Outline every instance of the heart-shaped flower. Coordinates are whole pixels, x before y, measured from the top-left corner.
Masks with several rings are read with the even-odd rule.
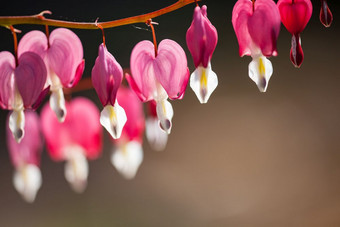
[[[174,41],[165,38],[158,46],[157,56],[155,56],[155,48],[152,42],[148,41],[141,41],[133,49],[130,60],[130,67],[132,75],[127,74],[126,77],[131,87],[143,102],[155,100],[157,104],[157,113],[162,129],[170,134],[171,126],[171,119],[173,115],[173,110],[171,105],[167,100],[168,96],[171,99],[180,99],[183,97],[190,75],[187,65],[187,61],[185,53],[181,46]]]

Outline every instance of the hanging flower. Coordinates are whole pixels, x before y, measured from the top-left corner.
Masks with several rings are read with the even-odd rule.
[[[24,131],[25,120],[24,109],[36,108],[41,102],[44,96],[47,94],[48,90],[43,90],[47,74],[45,65],[42,59],[36,54],[32,52],[26,52],[20,55],[18,59],[18,63],[16,66],[16,61],[14,56],[9,52],[3,50],[0,54],[0,105],[2,109],[13,110],[9,118],[9,127],[16,141],[19,143],[24,136],[25,132]]]
[[[124,109],[119,105],[116,99],[116,95],[119,87],[121,84],[123,76],[123,71],[120,65],[115,59],[108,51],[105,45],[101,44],[99,47],[99,53],[94,66],[92,70],[92,82],[100,100],[104,107],[103,111],[101,112],[100,121],[103,127],[107,128],[106,129],[115,140],[120,137],[122,130],[127,119]]]
[[[99,118],[99,112],[96,106],[90,101],[84,98],[75,98],[72,102],[66,103],[65,107],[68,112],[64,122],[60,123],[55,115],[49,106],[46,104],[41,113],[42,131],[46,141],[47,149],[52,159],[56,161],[66,160],[65,171],[65,177],[72,187],[77,192],[81,192],[86,188],[88,173],[88,164],[87,159],[95,159],[100,155],[102,146],[102,135],[101,126],[98,120]]]
[[[141,102],[133,91],[129,89],[124,87],[120,87],[117,95],[117,99],[125,110],[127,115],[127,120],[126,124],[123,129],[121,137],[118,139],[113,141],[115,145],[111,158],[111,161],[113,165],[121,175],[127,179],[131,179],[135,176],[138,169],[143,160],[143,151],[142,147],[143,137],[143,133],[145,125],[145,121],[144,116],[142,103]]]
[[[11,134],[9,127],[7,127],[7,143],[11,160],[13,165],[15,168],[15,172],[13,178],[13,183],[15,188],[22,196],[25,201],[30,202],[34,202],[37,192],[41,186],[42,182],[40,168],[40,157],[42,149],[42,139],[40,133],[40,128],[38,115],[32,111],[25,111],[24,116],[25,114],[26,122],[24,128],[26,132],[26,136],[22,139],[21,143],[17,143]]]
[[[272,0],[258,0],[254,1],[246,0],[238,0],[233,8],[232,17],[232,22],[239,44],[239,53],[241,57],[245,55],[251,56],[253,60],[249,65],[248,69],[250,78],[256,83],[261,92],[265,92],[267,88],[269,80],[272,74],[273,70],[271,62],[265,57],[275,56],[277,55],[276,44],[280,29],[280,15],[276,5]]]
[[[321,0],[320,17],[319,15],[321,23],[326,27],[330,27],[333,20],[333,16],[328,6],[327,1],[328,0]]]
[[[301,46],[301,42],[300,33],[303,31],[311,17],[312,13],[312,3],[308,0],[279,0],[277,4],[278,8],[280,12],[282,22],[286,28],[292,35],[291,45],[290,56],[291,61],[295,67],[300,67],[303,61],[304,57],[303,51]]]
[[[157,116],[156,107],[156,103],[155,101],[151,101],[147,103],[147,104],[149,111],[148,117],[147,117],[145,125],[146,125],[146,137],[149,143],[152,148],[153,149],[157,151],[161,151],[165,149],[167,142],[168,138],[168,134],[162,130],[161,130]]]
[[[50,97],[50,104],[53,111],[54,111],[60,122],[64,121],[66,114],[65,101],[63,91],[63,87],[68,88],[74,87],[81,78],[84,69],[85,63],[83,59],[83,48],[80,40],[77,35],[70,30],[65,28],[59,28],[52,31],[49,38],[42,32],[37,30],[29,32],[23,36],[19,44],[18,51],[19,56],[26,51],[31,51],[37,53],[45,62],[48,74],[47,84],[50,85],[50,89],[52,93]]]
[[[206,103],[208,100],[212,92],[214,91],[218,84],[218,80],[216,74],[212,70],[210,61],[213,53],[217,44],[218,37],[216,28],[213,26],[207,17],[207,8],[205,5],[201,8],[198,6],[195,8],[192,23],[186,34],[186,39],[187,45],[191,54],[193,58],[196,69],[191,75],[190,82],[190,86],[193,90],[201,103]]]
[[[190,76],[190,75],[184,50],[174,41],[165,38],[159,45],[158,50],[155,54],[155,48],[153,43],[149,41],[141,41],[133,49],[130,60],[130,67],[132,75],[126,74],[126,78],[132,88],[143,102],[154,100],[157,104],[157,114],[161,127],[165,132],[170,133],[172,124],[171,120],[173,116],[173,110],[171,104],[167,100],[168,96],[171,99],[182,99]]]

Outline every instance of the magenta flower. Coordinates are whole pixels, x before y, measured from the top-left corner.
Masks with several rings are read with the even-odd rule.
[[[51,107],[56,114],[60,122],[64,121],[66,114],[65,101],[63,93],[63,87],[68,88],[75,86],[81,78],[84,68],[85,62],[83,59],[83,50],[81,42],[77,35],[70,30],[65,28],[58,28],[51,32],[51,33],[48,39],[45,34],[39,31],[32,31],[24,35],[19,44],[18,51],[19,56],[26,51],[31,51],[37,53],[45,62],[48,73],[48,77],[47,84],[50,85],[50,89],[52,93],[50,97],[50,103]]]
[[[156,102],[155,101],[151,101],[147,103],[147,104],[149,111],[149,113],[145,123],[146,131],[145,129],[146,135],[146,137],[149,143],[152,148],[153,149],[157,151],[161,151],[165,149],[167,142],[168,138],[168,134],[159,127],[159,122],[157,116],[156,106]]]
[[[90,100],[83,98],[76,98],[71,102],[66,104],[65,106],[68,113],[63,123],[59,122],[56,116],[48,105],[45,105],[41,113],[42,129],[46,142],[48,152],[53,160],[58,161],[66,160],[65,171],[65,177],[75,191],[82,192],[85,188],[87,183],[88,169],[87,159],[95,159],[100,155],[102,146],[102,133],[101,126],[99,122],[99,112],[97,108]]]
[[[104,107],[103,111],[101,112],[100,121],[103,127],[109,132],[112,137],[116,139],[120,137],[122,130],[127,119],[124,109],[119,105],[116,99],[116,95],[119,87],[121,84],[123,76],[123,71],[119,63],[115,59],[108,51],[105,45],[101,44],[99,47],[98,56],[96,60],[95,64],[92,70],[92,82],[100,100]]]
[[[9,118],[9,127],[16,141],[19,143],[25,134],[24,130],[25,120],[24,109],[35,108],[39,105],[46,93],[43,89],[46,81],[46,76],[47,74],[45,65],[42,59],[37,54],[30,52],[23,53],[18,60],[18,65],[16,65],[15,57],[10,52],[4,51],[0,53],[0,105],[2,109],[13,110]]]
[[[213,53],[217,44],[218,37],[216,28],[212,25],[207,17],[207,7],[204,5],[202,9],[198,6],[195,8],[192,23],[186,34],[186,39],[187,45],[191,54],[193,58],[196,69],[191,75],[190,82],[190,86],[193,90],[201,103],[206,103],[208,100],[212,92],[214,91],[218,84],[218,80],[216,74],[212,71],[210,61]]]
[[[271,62],[265,57],[275,56],[277,55],[276,44],[280,29],[280,24],[281,24],[279,11],[275,3],[271,0],[257,0],[253,2],[249,0],[238,0],[233,9],[232,16],[232,22],[239,44],[239,53],[241,57],[245,55],[251,56],[253,60],[249,65],[248,69],[250,78],[256,83],[261,92],[265,92],[267,88],[269,80],[272,74],[273,70]]]
[[[42,182],[40,168],[40,157],[42,149],[42,139],[40,133],[40,128],[38,115],[32,111],[25,111],[24,116],[25,114],[26,122],[24,128],[26,132],[26,136],[21,140],[21,143],[17,143],[11,134],[10,128],[7,126],[7,143],[11,160],[13,165],[15,168],[15,172],[13,178],[13,182],[14,186],[18,192],[22,195],[23,199],[28,202],[34,202],[37,192],[41,186]]]
[[[130,60],[130,67],[132,76],[127,74],[126,77],[131,87],[143,102],[155,100],[157,104],[157,115],[162,129],[168,133],[171,131],[171,120],[173,116],[173,110],[171,104],[167,100],[168,96],[171,99],[180,99],[183,97],[190,75],[184,50],[175,42],[166,38],[159,45],[157,55],[156,57],[153,43],[149,41],[141,41],[133,49]]]
[[[114,147],[113,152],[111,157],[111,161],[113,165],[121,175],[127,179],[131,179],[135,176],[138,169],[143,159],[143,148],[142,150],[143,134],[145,123],[142,102],[138,98],[134,92],[128,88],[120,87],[119,91],[118,89],[117,99],[125,110],[127,117],[127,121],[123,129],[121,137],[113,142],[116,146]]]
[[[304,57],[303,51],[301,46],[301,42],[300,33],[303,31],[311,17],[312,13],[312,3],[308,0],[279,0],[277,4],[280,12],[282,22],[286,28],[292,35],[290,55],[291,62],[293,63],[295,67],[300,67],[303,61]]]
[[[319,15],[321,23],[326,27],[330,27],[333,20],[333,16],[328,6],[327,1],[328,0],[321,0],[321,2],[320,15]]]

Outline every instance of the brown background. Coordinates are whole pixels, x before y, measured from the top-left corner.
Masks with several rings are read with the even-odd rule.
[[[235,1],[206,0],[210,20],[218,28],[219,42],[212,60],[212,66],[219,78],[219,85],[208,104],[201,106],[189,87],[183,100],[172,102],[175,110],[174,125],[165,152],[153,152],[145,141],[144,148],[144,161],[135,179],[131,181],[122,180],[109,161],[111,149],[107,133],[105,137],[106,145],[101,158],[90,163],[89,185],[86,191],[80,195],[73,193],[63,176],[63,163],[52,163],[45,150],[42,156],[43,185],[34,204],[26,204],[17,193],[12,185],[13,168],[8,157],[4,133],[6,111],[1,111],[0,129],[1,133],[0,145],[2,149],[0,156],[0,226],[206,226],[340,226],[340,128],[339,21],[337,16],[340,9],[335,1],[329,1],[335,19],[332,27],[325,29],[318,20],[320,1],[313,1],[314,9],[311,21],[302,35],[302,46],[306,55],[301,69],[295,69],[289,61],[290,35],[282,25],[278,45],[279,56],[269,59],[273,62],[274,71],[267,93],[261,94],[254,83],[248,78],[247,71],[250,57],[238,57],[238,45],[231,23],[231,12]],[[97,17],[103,21],[149,12],[176,1],[106,1],[98,0],[94,2],[67,1],[67,3],[40,1],[26,2],[14,1],[2,3],[0,15],[20,15],[35,14],[45,9],[53,11],[53,18],[77,21],[95,21]],[[125,26],[106,30],[107,45],[109,50],[124,67],[129,67],[129,54],[136,43],[144,39],[151,39],[151,33],[133,26]],[[154,20],[161,24],[156,27],[158,41],[168,37],[180,43],[187,53],[189,68],[193,71],[193,64],[185,43],[185,31],[190,26],[194,4]],[[100,31],[75,31],[83,41],[86,63],[85,77],[89,77],[101,40]],[[13,50],[10,32],[0,27],[0,50]],[[101,107],[94,91],[75,94],[89,97]],[[31,29],[42,29],[42,26],[17,26],[25,32]],[[142,28],[148,28],[143,24],[137,24]]]

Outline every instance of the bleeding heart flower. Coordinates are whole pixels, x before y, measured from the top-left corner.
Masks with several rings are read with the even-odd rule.
[[[65,177],[72,187],[77,192],[81,192],[86,188],[88,173],[88,164],[87,159],[95,159],[100,155],[102,146],[102,133],[101,126],[99,122],[99,112],[97,108],[90,100],[83,98],[76,98],[71,102],[65,104],[68,113],[63,123],[59,122],[57,118],[49,106],[46,104],[41,113],[42,129],[46,142],[48,152],[53,160],[58,161],[66,160],[65,171]]]
[[[333,20],[333,16],[328,6],[327,1],[328,0],[321,0],[320,17],[319,15],[321,23],[326,27],[330,27]]]
[[[36,196],[37,192],[41,186],[42,182],[40,168],[40,157],[42,149],[42,139],[40,133],[40,128],[38,115],[32,111],[25,111],[24,116],[25,114],[26,122],[24,128],[26,132],[26,136],[21,140],[21,143],[17,143],[11,134],[10,128],[7,126],[7,143],[11,160],[13,165],[15,168],[15,172],[13,178],[13,184],[16,189],[22,196],[24,200],[30,203],[34,201]]]
[[[232,22],[239,44],[239,53],[241,57],[245,55],[251,56],[253,59],[248,68],[249,76],[257,85],[261,92],[265,92],[267,88],[269,80],[272,74],[273,70],[271,62],[265,57],[275,56],[277,55],[276,44],[280,29],[280,24],[281,24],[279,11],[275,3],[271,0],[258,0],[254,1],[246,0],[238,0],[233,8],[232,17]]]
[[[212,92],[214,91],[218,84],[218,80],[216,74],[211,70],[211,66],[210,61],[213,53],[217,44],[218,37],[216,28],[213,26],[207,17],[207,7],[204,5],[202,9],[198,6],[195,8],[192,23],[186,34],[186,40],[188,48],[193,58],[196,69],[191,75],[190,82],[190,86],[193,90],[201,103],[206,103],[208,100]]]
[[[139,167],[143,160],[143,148],[142,150],[143,134],[145,123],[142,102],[138,98],[134,92],[128,88],[120,87],[117,95],[117,99],[124,109],[125,109],[127,117],[127,121],[123,129],[121,137],[113,142],[116,146],[114,147],[113,152],[111,157],[111,161],[113,165],[121,175],[127,179],[131,179],[134,178]]]
[[[2,109],[13,110],[9,118],[9,127],[16,141],[19,143],[25,134],[24,129],[25,122],[24,109],[35,108],[40,104],[44,96],[47,94],[48,90],[43,90],[47,74],[45,65],[42,59],[36,54],[32,52],[26,52],[21,55],[18,60],[18,65],[16,65],[15,57],[10,52],[4,51],[0,53],[0,105]]]
[[[168,134],[162,130],[161,130],[157,116],[156,106],[156,102],[155,101],[151,101],[147,103],[147,105],[149,110],[149,114],[146,120],[146,137],[149,143],[152,148],[153,149],[157,151],[161,151],[165,149],[167,142],[168,138]]]
[[[122,130],[127,119],[124,109],[119,105],[116,99],[116,95],[119,87],[121,84],[123,76],[123,71],[120,65],[115,59],[107,50],[106,46],[102,43],[99,47],[99,52],[94,66],[92,70],[92,82],[100,100],[104,107],[103,111],[101,112],[100,121],[103,127],[107,128],[106,129],[115,140],[120,137]]]
[[[24,35],[19,44],[18,49],[18,56],[27,51],[31,51],[37,53],[45,62],[48,73],[48,77],[47,84],[50,85],[50,89],[52,93],[50,97],[50,103],[51,107],[57,116],[60,122],[64,121],[66,114],[65,101],[63,91],[63,87],[67,88],[74,87],[81,78],[84,69],[85,63],[83,59],[83,48],[80,40],[77,35],[70,30],[65,28],[59,28],[52,31],[48,39],[45,34],[40,31],[31,31]]]
[[[173,116],[173,110],[171,104],[167,100],[168,96],[171,99],[182,99],[190,76],[190,75],[184,50],[175,42],[166,38],[165,40],[161,41],[158,48],[157,56],[155,56],[155,49],[153,44],[149,41],[141,41],[135,46],[132,52],[130,62],[130,67],[132,75],[126,74],[126,78],[132,88],[143,102],[155,100],[157,104],[157,115],[162,129],[168,133],[171,131],[171,120]]]
[[[290,58],[295,67],[300,67],[303,61],[304,57],[303,51],[301,45],[301,41],[300,34],[304,29],[309,21],[312,14],[312,3],[308,0],[279,0],[277,4],[280,12],[282,22],[286,28],[292,35],[291,47],[290,54]]]

